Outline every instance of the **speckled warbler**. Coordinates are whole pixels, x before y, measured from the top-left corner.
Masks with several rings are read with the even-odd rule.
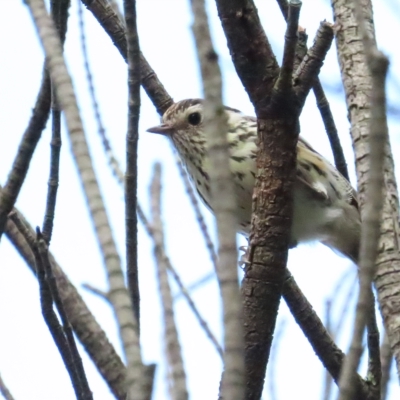
[[[341,253],[356,262],[358,256],[360,232],[360,215],[356,198],[356,193],[348,181],[325,159],[312,148],[305,140],[300,137],[297,146],[297,156],[296,179],[294,183],[294,200],[293,219],[291,231],[291,241],[294,243],[317,240]],[[209,175],[209,165],[207,153],[207,142],[203,125],[203,99],[188,99],[173,104],[163,115],[161,125],[150,128],[148,132],[163,134],[171,139],[184,163],[201,198],[209,208],[213,210],[213,200],[210,194]],[[235,185],[238,223],[238,232],[249,235],[252,206],[252,194],[256,177],[257,121],[255,117],[245,115],[235,109],[226,107],[228,129],[227,134],[230,150],[230,166]]]

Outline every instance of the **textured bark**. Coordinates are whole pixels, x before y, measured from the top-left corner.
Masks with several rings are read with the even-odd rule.
[[[266,365],[268,360],[285,273],[292,208],[292,184],[294,179],[295,149],[297,142],[298,127],[297,118],[287,118],[297,114],[292,111],[283,115],[279,119],[265,120],[259,120],[259,130],[268,140],[261,141],[258,162],[258,184],[255,189],[253,200],[252,232],[250,238],[250,246],[249,265],[246,269],[242,287],[244,298],[245,360],[247,371],[247,392],[246,399],[260,399],[262,391]]]
[[[125,202],[126,256],[128,285],[131,297],[134,314],[137,322],[138,332],[140,336],[140,296],[139,283],[138,260],[137,204],[137,179],[138,173],[137,168],[139,129],[139,120],[141,100],[140,99],[140,54],[139,39],[137,29],[136,1],[126,0],[124,3],[125,17],[127,29],[128,59],[128,87],[129,91],[128,100],[128,129],[126,137],[126,154],[125,191]]]
[[[332,40],[332,30],[328,23],[323,26],[327,33],[327,41],[317,43],[319,53],[304,70],[310,73],[299,88],[295,88],[297,97],[292,87],[292,74],[296,36],[292,35],[293,27],[297,29],[298,3],[289,4],[289,8],[282,70],[280,71],[267,38],[261,26],[256,8],[252,0],[217,0],[218,11],[236,70],[255,108],[258,120],[258,132],[260,143],[257,159],[258,172],[253,197],[253,206],[252,229],[250,236],[249,263],[246,269],[242,287],[244,298],[245,354],[246,374],[246,400],[258,400],[261,396],[265,375],[286,267],[292,211],[292,187],[296,157],[296,146],[299,132],[298,119],[303,102],[317,76],[326,52],[330,45],[329,36]]]
[[[369,152],[368,137],[371,113],[370,107],[371,79],[365,57],[362,40],[359,34],[357,23],[353,11],[352,3],[344,0],[337,0],[332,2],[336,26],[336,39],[342,78],[346,94],[346,99],[351,127],[351,133],[355,153],[358,184],[359,202],[362,210],[365,203],[366,184],[369,167]],[[389,143],[387,143],[384,167],[384,202],[382,215],[380,243],[378,248],[377,269],[375,280],[380,307],[397,367],[400,377],[400,274],[398,194],[394,173],[393,160]],[[374,31],[372,13],[372,6],[369,0],[362,1],[367,31],[374,39]]]
[[[228,42],[229,50],[237,72],[252,102],[256,109],[261,108],[269,103],[273,85],[279,72],[279,67],[269,42],[261,25],[256,8],[252,0],[217,0],[218,13]]]

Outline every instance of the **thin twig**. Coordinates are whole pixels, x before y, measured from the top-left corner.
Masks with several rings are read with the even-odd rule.
[[[334,342],[321,321],[304,295],[301,291],[290,272],[287,270],[285,281],[283,288],[283,296],[292,314],[311,345],[313,349],[325,368],[329,371],[335,382],[339,383],[340,373],[345,355]],[[369,389],[365,381],[358,375],[355,384],[355,393],[354,400],[363,400],[368,399],[369,393]]]
[[[208,227],[206,223],[202,212],[200,208],[199,203],[195,194],[187,173],[176,151],[172,146],[172,150],[176,158],[176,164],[184,185],[187,194],[189,198],[191,204],[194,211],[197,222],[203,237],[213,265],[216,271],[218,259],[214,244],[209,233]]]
[[[342,288],[344,282],[349,278],[349,274],[353,272],[354,276],[349,286],[347,293],[344,297],[343,303],[341,308],[338,314],[337,322],[332,328],[332,338],[335,340],[339,334],[345,321],[346,317],[350,310],[349,305],[355,293],[357,287],[358,277],[356,271],[352,269],[348,269],[342,276],[331,292],[331,298],[334,299]]]
[[[320,80],[319,79],[314,82],[313,87],[313,91],[316,98],[317,106],[320,112],[329,141],[334,159],[335,165],[337,169],[348,181],[350,180],[349,176],[346,162],[341,144],[336,126],[334,121],[332,112],[328,101],[326,97]]]
[[[87,381],[81,358],[77,349],[75,341],[70,324],[67,318],[62,301],[59,294],[56,281],[53,274],[49,258],[48,249],[47,245],[39,230],[37,231],[36,248],[32,250],[36,256],[39,285],[40,283],[42,311],[45,317],[47,316],[46,322],[59,349],[64,361],[66,368],[70,375],[71,381],[78,399],[87,400],[93,399],[92,394]],[[62,322],[62,326],[59,324],[58,319],[53,310],[53,300],[57,308],[57,310]]]
[[[46,202],[46,207],[44,219],[42,226],[42,235],[48,245],[50,243],[52,235],[53,225],[59,180],[59,168],[61,144],[61,110],[58,103],[54,86],[52,85],[51,97],[52,123],[51,155],[50,158],[50,171],[48,183],[48,190]],[[64,43],[67,29],[67,22],[69,15],[68,11],[70,4],[69,0],[58,1],[52,0],[50,10],[62,43]]]
[[[196,280],[192,283],[187,286],[187,290],[188,292],[192,292],[200,287],[204,285],[208,282],[216,277],[216,276],[214,271],[204,275],[204,276]],[[177,299],[180,295],[180,293],[179,292],[176,296]]]
[[[15,203],[29,168],[30,162],[38,142],[45,127],[49,115],[51,100],[51,87],[49,74],[45,68],[43,70],[42,82],[33,112],[27,128],[23,136],[19,146],[17,155],[14,160],[13,165],[3,189],[1,190],[0,199],[0,240],[4,230],[8,215],[11,211]]]
[[[81,49],[84,62],[84,67],[86,74],[86,79],[88,84],[88,88],[96,123],[97,123],[98,133],[101,139],[103,147],[105,153],[113,174],[120,184],[124,184],[124,175],[118,161],[115,157],[108,138],[106,132],[100,113],[99,104],[97,100],[96,91],[90,66],[88,56],[85,29],[85,23],[82,2],[78,0],[78,14],[80,37]],[[117,4],[112,3],[114,8]]]
[[[88,400],[92,399],[92,395],[88,383],[82,361],[77,348],[71,325],[68,319],[63,302],[61,298],[57,283],[49,257],[48,246],[44,238],[43,239],[38,231],[36,244],[45,273],[45,278],[50,290],[52,298],[57,308],[57,310],[62,322],[62,327],[71,356],[72,366],[76,372],[76,377],[79,381],[79,386],[82,398]]]
[[[294,88],[299,102],[303,106],[309,92],[313,86],[325,59],[326,55],[330,48],[334,37],[333,26],[332,24],[325,21],[322,21],[316,35],[313,45],[308,50],[300,65],[297,69],[293,77],[295,84]]]
[[[203,318],[199,312],[192,298],[189,293],[189,291],[183,284],[179,276],[167,257],[164,255],[166,262],[167,268],[175,280],[180,290],[180,294],[184,296],[188,304],[198,321],[200,325],[206,333],[208,337],[215,347],[216,351],[217,351],[221,358],[223,358],[223,351],[218,341],[214,335],[211,331],[207,323]]]
[[[284,50],[284,54],[279,78],[276,84],[277,90],[284,92],[292,87],[292,79],[295,60],[296,48],[298,40],[298,22],[302,3],[296,0],[292,0],[289,4],[287,23],[287,27],[285,35]]]
[[[125,19],[127,31],[128,55],[128,86],[129,90],[128,109],[128,128],[126,138],[126,155],[125,192],[125,213],[126,247],[127,277],[134,312],[137,323],[138,334],[140,335],[140,298],[138,268],[137,239],[137,166],[138,136],[138,130],[140,107],[140,52],[137,28],[136,0],[124,0],[124,5]]]
[[[18,216],[17,212],[14,211],[9,214],[9,218],[16,226],[26,239],[34,258],[34,263],[40,291],[40,300],[43,317],[64,362],[65,367],[69,375],[76,395],[78,399],[84,399],[81,395],[81,383],[75,367],[73,359],[65,336],[63,330],[53,309],[53,300],[50,287],[46,277],[45,266],[39,250],[37,241],[33,234],[24,223],[22,219]]]
[[[204,105],[204,127],[208,143],[209,169],[211,193],[213,200],[213,210],[217,223],[219,247],[218,251],[217,274],[221,292],[224,324],[224,371],[222,377],[219,396],[221,399],[242,400],[244,396],[245,386],[244,344],[243,333],[242,304],[239,288],[239,281],[237,264],[236,229],[237,222],[236,213],[236,201],[234,193],[234,184],[229,164],[230,160],[229,146],[226,134],[228,130],[226,116],[222,100],[222,78],[217,56],[212,42],[207,14],[204,0],[191,0],[194,22],[192,27],[196,46],[197,55],[200,65],[205,100]]]
[[[331,147],[336,167],[341,174],[349,181],[349,177],[345,158],[331,110],[320,81],[319,77],[317,77],[313,85],[313,91],[316,99],[317,106],[320,112]],[[277,0],[279,6],[283,16],[287,21],[288,7],[287,0]]]
[[[161,296],[164,320],[165,340],[167,357],[172,381],[170,386],[171,394],[171,398],[175,400],[188,400],[188,393],[186,385],[186,377],[183,362],[178,334],[174,317],[173,303],[172,296],[168,280],[166,259],[162,250],[164,246],[163,222],[161,218],[161,166],[157,163],[154,167],[154,172],[150,189],[151,197],[152,223],[154,238],[154,252],[156,260],[158,274],[159,290]]]
[[[86,290],[95,295],[99,297],[104,300],[105,300],[109,303],[110,302],[108,293],[95,287],[90,284],[86,283],[84,283],[83,285],[82,283],[82,288],[86,289]]]
[[[52,89],[52,134],[51,145],[50,168],[50,172],[48,182],[48,189],[46,203],[46,208],[42,228],[43,236],[47,243],[50,243],[52,235],[55,212],[56,201],[59,182],[59,168],[61,144],[61,111],[56,100],[55,91]]]
[[[336,324],[334,326],[328,314],[326,318],[327,322],[325,326],[333,341],[336,342],[343,326],[346,320],[346,317],[350,310],[349,304],[351,304],[351,300],[355,293],[355,290],[357,286],[358,277],[356,273],[353,280],[350,283],[348,290],[343,300],[341,309],[339,311]],[[355,272],[354,268],[349,268],[339,279],[332,291],[329,300],[326,302],[330,304],[329,311],[327,308],[327,314],[332,313],[332,305],[337,298],[337,294],[341,291],[345,282],[350,278],[350,274]],[[325,379],[324,399],[327,400],[331,397],[333,377],[326,370]]]
[[[165,260],[168,270],[172,275],[182,294],[185,298],[188,304],[196,318],[218,353],[222,358],[223,351],[218,341],[205,320],[201,315],[198,309],[190,295],[188,289],[183,285],[182,281],[174,267],[172,265],[166,253],[165,248],[158,250],[161,252],[162,250],[162,256]],[[147,233],[153,241],[155,240],[154,235],[153,229],[144,213],[138,203],[138,215]]]

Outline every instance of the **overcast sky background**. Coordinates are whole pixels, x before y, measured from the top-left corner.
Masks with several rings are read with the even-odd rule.
[[[0,242],[0,373],[16,399],[67,400],[75,397],[57,350],[42,319],[36,280],[7,239]],[[5,182],[22,134],[28,123],[41,80],[43,53],[27,8],[22,1],[0,0],[0,119],[0,184]],[[169,144],[165,138],[145,132],[146,128],[156,125],[160,118],[142,90],[139,154],[139,200],[147,215],[149,210],[148,189],[154,161],[161,161],[163,166],[163,209],[168,256],[186,284],[191,284],[211,272],[212,267],[179,176]],[[59,194],[51,250],[81,294],[117,349],[120,347],[112,312],[104,301],[80,288],[84,282],[104,290],[107,288],[104,271],[78,178],[71,157],[67,134],[63,132]],[[188,0],[137,0],[141,50],[174,100],[202,96],[197,63],[190,26],[192,20]],[[104,124],[118,159],[124,164],[127,104],[126,65],[119,53],[89,12],[85,12],[85,23],[91,67]],[[124,257],[124,211],[123,192],[111,174],[99,140],[88,91],[79,37],[76,0],[72,0],[65,52],[69,69],[72,75],[86,132],[120,252]],[[272,370],[278,399],[303,398],[320,400],[324,373],[317,358],[283,302],[279,311],[278,326],[284,325]],[[325,302],[335,295],[342,304],[345,293],[354,281],[355,267],[320,244],[306,244],[290,252],[289,266],[300,286],[320,316],[324,316]],[[191,400],[216,399],[221,370],[219,357],[183,300],[176,301],[176,312]],[[139,262],[141,291],[142,339],[144,361],[158,363],[155,400],[167,399],[160,307],[151,243],[139,225]],[[399,155],[400,53],[398,49],[400,6],[393,1],[378,1],[375,10],[375,20],[379,47],[390,56],[392,80],[388,86],[389,104],[397,109],[390,122],[393,153]],[[33,226],[42,225],[47,190],[50,132],[47,128],[37,148],[17,205]],[[355,179],[348,121],[334,45],[320,74],[325,87],[330,88],[329,97],[354,185]],[[254,116],[253,109],[232,65],[213,1],[208,1],[215,45],[219,53],[224,80],[224,103]],[[301,134],[322,154],[332,161],[329,144],[311,94],[301,117]],[[192,293],[197,305],[217,336],[221,339],[220,306],[216,281],[212,280]],[[263,24],[278,58],[281,59],[285,26],[275,1],[256,1]],[[325,19],[333,21],[329,1],[304,0],[299,23],[308,30],[310,45],[320,22]],[[81,351],[94,399],[109,400],[113,397],[85,353]],[[336,293],[335,284],[349,268],[353,272],[348,275],[343,291]],[[352,322],[347,320],[347,331],[339,340],[342,349],[346,351]],[[399,398],[400,389],[393,383],[390,399]],[[269,399],[270,376],[267,376],[264,398]],[[204,209],[212,231],[214,222],[208,211]],[[352,300],[347,308],[355,308]],[[333,311],[338,314],[340,304]]]

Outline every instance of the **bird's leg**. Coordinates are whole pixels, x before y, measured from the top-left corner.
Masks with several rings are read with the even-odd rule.
[[[239,247],[239,251],[243,251],[243,254],[239,257],[239,261],[238,263],[239,267],[243,269],[250,263],[248,255],[249,250],[249,246],[247,245],[243,246],[241,246]]]

